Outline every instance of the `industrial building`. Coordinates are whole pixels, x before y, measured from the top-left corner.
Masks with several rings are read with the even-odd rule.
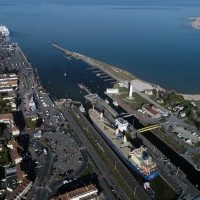
[[[8,141],[7,147],[11,149],[11,154],[10,152],[11,158],[11,160],[13,165],[6,167],[5,171],[6,177],[6,181],[7,185],[6,188],[8,192],[7,200],[8,199],[20,199],[28,192],[32,185],[32,182],[27,179],[26,176],[27,176],[25,172],[21,170],[20,162],[22,161],[22,157],[19,155],[19,151],[21,148],[15,139],[10,139],[12,140]]]
[[[15,74],[1,74],[0,77],[0,92],[8,92],[12,91],[16,89],[18,85],[18,76]]]
[[[0,114],[0,121],[1,123],[5,123],[5,124],[9,125],[10,130],[13,136],[19,135],[20,131],[19,130],[15,125],[14,122],[13,115],[12,113],[9,113],[5,114]]]

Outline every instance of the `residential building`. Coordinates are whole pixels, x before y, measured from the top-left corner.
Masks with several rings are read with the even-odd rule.
[[[19,133],[20,133],[18,128],[16,127],[14,123],[13,115],[12,113],[9,113],[5,114],[0,114],[0,122],[3,123],[4,123],[10,126],[10,130],[13,136],[19,135]]]
[[[18,84],[18,76],[15,74],[1,74],[0,77],[0,92],[8,92],[12,91],[17,88]]]
[[[71,191],[59,196],[56,198],[54,199],[57,200],[82,200],[80,199],[94,200],[99,199],[97,194],[98,190],[95,185],[91,184],[89,185],[88,185],[84,187],[79,188],[75,190]]]
[[[149,115],[153,118],[160,118],[161,116],[160,111],[159,113],[159,108],[156,106],[152,104],[143,104],[142,109]]]

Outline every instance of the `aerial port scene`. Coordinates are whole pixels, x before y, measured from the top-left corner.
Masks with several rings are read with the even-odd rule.
[[[200,17],[200,2],[196,0],[188,2],[181,0],[168,1],[164,0],[141,1],[137,0],[73,0],[50,0],[46,1],[38,0],[0,0],[0,200],[188,200],[200,200],[200,70],[199,66],[200,60],[199,52],[200,34]]]

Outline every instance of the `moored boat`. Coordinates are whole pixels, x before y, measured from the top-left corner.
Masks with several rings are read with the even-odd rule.
[[[118,106],[119,104],[115,101],[113,101],[113,105]]]
[[[85,113],[85,109],[82,104],[79,106],[79,110],[83,113]]]

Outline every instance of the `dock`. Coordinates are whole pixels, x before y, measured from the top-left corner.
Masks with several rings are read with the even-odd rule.
[[[91,93],[89,94],[84,96],[85,99],[89,101],[93,104],[99,99],[99,96],[97,94],[93,94]]]
[[[100,73],[102,71],[98,70],[94,70],[96,71],[93,71],[93,73]]]
[[[96,68],[91,67],[89,67],[85,69],[91,70],[94,70]]]
[[[99,77],[103,79],[104,78],[108,78],[110,76],[106,75],[101,76]]]
[[[113,81],[115,79],[112,78],[108,78],[110,79],[104,79],[104,81]]]

